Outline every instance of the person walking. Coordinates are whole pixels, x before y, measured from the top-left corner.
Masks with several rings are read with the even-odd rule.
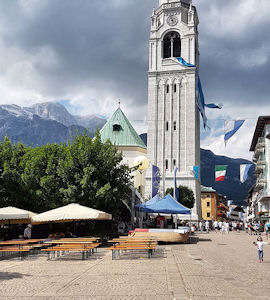
[[[257,246],[258,252],[258,257],[259,263],[262,263],[263,261],[263,245],[265,244],[269,244],[270,242],[267,243],[263,241],[262,237],[260,235],[257,239],[257,242],[252,243]]]
[[[229,222],[225,221],[225,231],[228,235],[229,233]]]
[[[209,222],[210,221],[206,220],[205,225],[206,232],[209,233]]]
[[[199,229],[201,233],[203,230],[203,224],[201,219],[199,223]]]
[[[218,231],[218,222],[216,219],[213,224],[215,232],[217,233]]]
[[[248,233],[248,227],[249,229],[248,225],[248,222],[245,222],[245,232]]]
[[[218,225],[219,227],[220,233],[222,229],[222,223],[223,225],[222,221],[219,221]]]

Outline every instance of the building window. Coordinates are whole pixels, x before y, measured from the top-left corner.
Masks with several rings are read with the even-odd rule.
[[[174,93],[176,93],[177,89],[177,87],[175,83],[174,85]]]
[[[173,165],[176,166],[176,159],[173,160]]]
[[[169,129],[169,125],[167,121],[166,123],[166,131],[170,130]]]
[[[165,160],[165,169],[168,170],[168,160]]]
[[[121,129],[121,125],[117,124],[113,124],[113,131],[120,131]]]
[[[207,202],[207,207],[210,207],[210,202]]]
[[[182,56],[181,55],[181,42],[179,33],[173,31],[166,34],[163,40],[163,58],[178,57]]]
[[[207,212],[207,218],[210,218],[210,212]]]
[[[176,121],[174,121],[174,130],[176,130]]]
[[[167,83],[166,88],[166,93],[169,93],[169,85]]]

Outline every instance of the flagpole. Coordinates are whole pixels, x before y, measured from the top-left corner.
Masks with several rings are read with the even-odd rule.
[[[164,169],[163,172],[163,197],[165,197],[165,177],[166,169]]]

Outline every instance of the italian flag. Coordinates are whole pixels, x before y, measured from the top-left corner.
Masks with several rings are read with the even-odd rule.
[[[224,181],[226,175],[227,165],[216,165],[215,170],[216,183],[218,181]]]

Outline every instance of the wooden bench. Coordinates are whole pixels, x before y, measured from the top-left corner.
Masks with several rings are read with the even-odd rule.
[[[21,260],[24,260],[22,259],[26,256],[23,254],[26,254],[30,252],[30,249],[18,247],[3,247],[5,248],[0,248],[0,253],[2,253],[2,257],[5,256],[5,253],[18,253]]]
[[[57,257],[59,257],[61,253],[64,254],[67,252],[81,252],[82,254],[82,260],[85,260],[85,258],[94,253],[94,249],[98,250],[97,249],[97,247],[101,244],[99,243],[90,243],[84,244],[63,244],[51,247],[52,248],[43,249],[40,251],[47,252],[48,258],[49,261],[51,258],[51,254],[52,252],[55,259],[55,253],[57,253]]]
[[[157,246],[157,241],[156,241],[152,239],[144,239],[123,238],[119,238],[108,241],[109,243],[113,243],[114,245],[106,249],[112,251],[112,257],[113,261],[116,257],[117,252],[119,257],[121,252],[121,251],[134,250],[147,250],[148,254],[148,256],[149,260],[153,253],[153,250],[155,250]]]

